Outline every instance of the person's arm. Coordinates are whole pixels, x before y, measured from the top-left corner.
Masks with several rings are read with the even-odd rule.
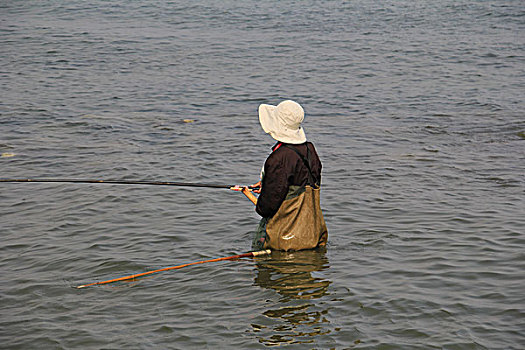
[[[256,212],[263,217],[272,217],[278,210],[281,204],[284,200],[288,191],[288,175],[289,171],[285,168],[285,164],[281,154],[277,152],[269,157],[265,163],[264,176],[262,182],[261,192],[257,201],[256,208]]]

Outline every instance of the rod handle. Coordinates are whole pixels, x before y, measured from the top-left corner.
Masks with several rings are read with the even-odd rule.
[[[271,254],[271,250],[269,249],[260,251],[252,252],[253,257],[259,256],[262,255],[267,255]]]

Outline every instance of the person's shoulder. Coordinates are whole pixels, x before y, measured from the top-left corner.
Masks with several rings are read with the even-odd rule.
[[[319,156],[315,147],[313,143],[311,142],[307,142],[307,146],[309,150],[313,153],[314,157],[318,159],[320,162]]]
[[[271,153],[267,158],[266,163],[274,165],[282,165],[288,162],[290,158],[294,156],[295,154],[293,150],[287,147],[286,148],[286,144],[283,144],[280,146]]]
[[[313,143],[309,141],[306,142],[307,147],[311,148],[315,150],[315,147]]]
[[[271,154],[268,157],[268,159],[273,159],[275,160],[283,158],[286,155],[287,151],[285,146],[283,145],[282,145],[277,148],[278,149],[273,150]]]

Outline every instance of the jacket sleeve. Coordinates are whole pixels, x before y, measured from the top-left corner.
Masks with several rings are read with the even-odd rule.
[[[262,182],[262,188],[256,206],[256,212],[263,217],[267,218],[271,217],[275,214],[286,197],[288,190],[288,172],[286,169],[282,158],[271,155],[266,161],[264,167],[264,176]]]

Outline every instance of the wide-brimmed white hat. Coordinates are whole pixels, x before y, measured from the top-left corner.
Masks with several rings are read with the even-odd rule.
[[[261,104],[258,109],[260,123],[264,131],[277,141],[293,144],[300,144],[306,142],[306,138],[305,133],[301,125],[304,119],[304,110],[297,102],[290,100],[285,100],[276,106],[264,104]]]

